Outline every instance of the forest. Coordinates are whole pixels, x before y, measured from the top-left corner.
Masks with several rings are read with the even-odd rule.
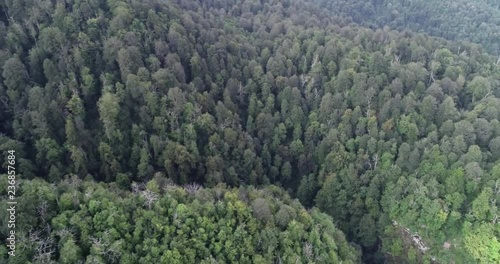
[[[458,263],[500,263],[500,62],[498,58],[499,7],[497,1],[465,1],[224,0],[7,0],[0,2],[0,162],[2,166],[0,185],[0,263]],[[15,258],[8,254],[8,196],[7,170],[15,159],[17,213]]]
[[[416,32],[424,32],[431,35],[458,41],[467,41],[480,44],[488,51],[496,56],[500,56],[500,2],[495,0],[379,0],[317,0],[321,6],[327,8],[335,13],[361,25],[375,29],[387,26],[396,30],[410,29]]]

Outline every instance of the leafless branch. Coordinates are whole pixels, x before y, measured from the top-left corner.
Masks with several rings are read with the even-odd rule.
[[[480,101],[481,102],[486,99],[486,98],[492,94],[490,90]]]
[[[42,223],[45,223],[46,221],[47,212],[48,206],[47,201],[43,200],[36,209]]]
[[[312,259],[313,255],[313,247],[311,243],[307,242],[305,242],[303,248],[304,253],[308,260]]]
[[[143,183],[138,183],[134,182],[131,184],[132,190],[133,192],[137,194],[138,193],[142,191],[145,187]]]
[[[143,204],[148,206],[148,209],[152,209],[151,208],[155,201],[157,201],[159,198],[157,194],[149,190],[144,190],[146,191],[141,192],[141,196],[145,198],[146,202]]]
[[[201,189],[202,189],[202,186],[196,183],[191,183],[184,185],[184,189],[190,194],[191,194],[195,193]]]
[[[375,154],[373,158],[372,159],[374,163],[374,169],[378,168],[377,167],[377,166],[379,159],[378,154]]]

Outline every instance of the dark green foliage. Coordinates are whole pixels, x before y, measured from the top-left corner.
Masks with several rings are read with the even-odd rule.
[[[431,35],[453,40],[467,41],[481,44],[488,50],[496,55],[500,54],[500,48],[499,44],[500,37],[497,33],[500,28],[500,5],[494,0],[489,1],[481,0],[472,1],[462,0],[418,0],[406,1],[384,0],[319,0],[319,4],[327,8],[336,14],[344,16],[361,25],[372,28],[388,26],[393,29],[398,30],[410,29],[419,32],[425,32]],[[412,57],[417,58],[425,51],[412,52]],[[447,64],[441,64],[442,69],[446,69]]]
[[[297,0],[283,1],[71,1],[6,2],[0,5],[0,63],[3,72],[0,84],[0,151],[17,150],[17,171],[24,181],[38,176],[54,185],[70,175],[128,189],[132,183],[163,179],[182,185],[193,181],[208,188],[224,183],[230,186],[277,184],[310,208],[315,206],[330,215],[349,240],[361,246],[364,262],[424,262],[433,260],[444,263],[498,262],[498,214],[500,138],[500,68],[497,57],[492,57],[474,43],[447,41],[420,33],[391,31],[389,27],[375,28],[388,23],[396,29],[408,28],[443,36],[433,30],[442,24],[449,39],[461,39],[468,30],[471,39],[494,51],[497,31],[497,18],[498,5],[490,2],[436,1],[329,1],[333,10],[340,10],[362,24],[373,26],[374,30],[350,24],[350,19],[324,8],[316,1]],[[177,259],[185,263],[210,263],[211,258],[225,262],[279,262],[277,250],[283,263],[306,262],[311,258],[334,259],[328,252],[342,236],[322,237],[330,231],[313,232],[300,212],[259,195],[245,199],[244,219],[254,219],[263,243],[257,246],[245,239],[248,227],[233,225],[238,218],[217,187],[213,191],[221,203],[214,202],[209,209],[222,223],[197,218],[203,198],[173,207],[163,193],[164,183],[147,184],[149,200],[139,195],[127,198],[128,192],[95,193],[82,187],[66,194],[52,192],[53,185],[34,181],[31,189],[41,188],[44,195],[22,194],[32,201],[22,209],[23,220],[38,226],[50,224],[53,229],[70,226],[79,232],[57,236],[57,252],[52,257],[71,264],[75,259],[95,262],[149,263]],[[173,235],[185,220],[188,227],[221,224],[220,230],[205,234],[215,241],[165,241],[152,233]],[[48,215],[42,221],[35,217],[41,199],[46,201]],[[162,230],[162,218],[174,211],[182,220],[169,219],[169,229]],[[177,187],[170,194],[175,201],[191,198]],[[348,246],[338,246],[339,257],[353,260]],[[417,232],[428,249],[423,251],[411,237]],[[306,230],[311,245],[301,244],[305,238],[292,230]],[[124,253],[118,256],[101,254],[105,247]],[[451,23],[463,23],[462,32],[449,31]],[[277,228],[289,228],[290,232],[276,233],[266,222]],[[194,230],[186,229],[174,234],[182,237]],[[89,240],[93,236],[102,240],[100,246]],[[234,244],[241,245],[241,249],[224,251]],[[217,244],[229,237],[232,244]],[[461,19],[436,18],[436,14]],[[5,170],[6,161],[3,154],[0,161]],[[422,31],[416,23],[424,20]],[[32,260],[18,258],[21,264]],[[328,221],[317,215],[316,221]]]

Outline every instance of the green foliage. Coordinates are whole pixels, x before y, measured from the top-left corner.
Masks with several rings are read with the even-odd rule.
[[[229,189],[221,185],[205,190],[195,183],[181,187],[169,184],[159,186],[157,180],[152,180],[145,186],[133,183],[133,192],[116,189],[112,185],[83,181],[75,177],[50,187],[46,182],[36,180],[21,183],[19,198],[23,206],[19,216],[26,216],[30,203],[36,206],[37,216],[28,224],[25,219],[18,230],[38,240],[19,241],[24,258],[36,261],[42,258],[60,263],[73,263],[83,260],[104,263],[144,263],[148,262],[171,263],[203,263],[209,260],[227,263],[268,263],[292,258],[301,262],[326,263],[359,263],[360,253],[345,240],[343,233],[334,226],[330,217],[313,209],[309,214],[297,201],[293,201],[285,192],[275,187],[260,189],[249,188]],[[54,206],[56,198],[61,206]],[[44,248],[40,249],[38,243],[44,243]],[[4,236],[6,231],[2,230],[0,235]],[[46,252],[58,252],[53,255]]]
[[[365,262],[441,262],[497,262],[500,137],[500,64],[471,40],[498,56],[498,5],[493,1],[338,1],[293,0],[285,1],[122,1],[31,1],[8,1],[0,5],[0,65],[3,71],[0,86],[0,151],[16,150],[16,172],[24,182],[21,235],[30,236],[28,226],[51,227],[53,232],[39,234],[57,240],[56,253],[51,256],[61,262],[186,263],[238,262],[329,263],[358,259],[324,214],[315,218],[316,207],[329,215],[350,241],[359,245]],[[231,192],[217,186],[220,182],[232,187],[279,185],[313,212],[309,214],[296,202],[275,201],[271,196],[279,190]],[[28,263],[38,254],[30,243],[17,262]],[[410,237],[417,233],[428,249],[424,250]],[[88,182],[79,183],[83,178],[110,183],[106,187]],[[426,35],[421,32],[456,40],[452,42]],[[191,182],[214,189],[200,191]],[[54,185],[32,180],[37,175]],[[0,162],[6,170],[6,155],[0,155]],[[64,186],[68,191],[54,191],[54,186]],[[116,188],[137,190],[134,194]],[[43,220],[37,216],[46,209]],[[191,186],[178,189],[174,184]],[[319,221],[324,228],[314,228]]]
[[[466,222],[464,226],[464,241],[465,247],[471,254],[475,260],[481,263],[494,263],[500,261],[500,242],[498,241],[499,229],[495,224],[487,223],[480,224],[479,226],[474,226],[470,223]]]

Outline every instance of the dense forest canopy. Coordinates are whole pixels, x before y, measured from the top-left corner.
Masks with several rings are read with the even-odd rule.
[[[61,182],[57,187],[39,179],[21,183],[22,195],[18,201],[24,212],[19,216],[20,224],[29,231],[22,234],[17,255],[9,263],[27,264],[33,259],[35,263],[48,263],[51,259],[57,263],[131,263],[170,263],[174,264],[191,263],[272,263],[276,258],[285,263],[357,263],[359,252],[349,245],[341,231],[333,226],[331,218],[315,209],[307,212],[297,200],[293,200],[276,186],[258,190],[252,188],[228,189],[223,186],[218,186],[212,189],[204,189],[194,183],[180,188],[169,182],[153,180],[144,185],[133,185],[133,192],[121,190],[112,185],[82,181],[75,176]]]
[[[0,61],[2,76],[0,84],[0,151],[16,150],[16,171],[21,181],[19,199],[25,201],[19,212],[25,219],[19,232],[29,237],[30,230],[50,239],[53,251],[42,259],[71,263],[75,258],[90,263],[111,263],[126,258],[133,262],[198,261],[232,263],[265,263],[296,259],[303,263],[335,263],[339,260],[373,263],[495,263],[500,261],[499,193],[500,189],[500,69],[496,58],[484,51],[482,46],[465,41],[453,42],[408,30],[392,31],[389,27],[367,28],[350,23],[352,19],[334,11],[341,3],[325,9],[325,1],[183,0],[172,1],[106,0],[22,1],[6,0],[0,4]],[[183,213],[205,219],[213,232],[206,237],[176,225],[172,219],[174,203]],[[283,193],[275,197],[248,187],[241,187],[260,198],[234,198],[242,193],[231,187],[278,185],[312,211],[308,213]],[[115,249],[122,255],[102,255],[91,239],[112,245],[121,240]],[[26,243],[26,255],[14,261],[41,261],[35,243]],[[206,239],[215,238],[215,230],[226,233],[230,250],[218,248]],[[182,191],[195,183],[204,186],[201,199]],[[277,251],[265,252],[257,237],[268,235]],[[320,222],[326,237],[316,238],[310,222]],[[190,239],[196,241],[185,255],[177,250]],[[175,242],[163,240],[167,229],[177,234]],[[144,208],[144,191],[157,200]],[[362,251],[362,257],[344,240],[342,233]],[[464,29],[473,41],[483,31]],[[136,219],[148,219],[157,212],[163,212],[154,223]],[[84,180],[67,191],[69,179]],[[0,238],[4,241],[9,230],[2,224]],[[219,215],[218,201],[224,206],[230,213]],[[1,155],[0,161],[6,169],[8,155]],[[263,213],[274,221],[260,222]],[[423,1],[403,1],[404,6],[416,4]],[[380,6],[386,1],[371,1],[372,6]],[[104,203],[116,209],[116,215],[111,213]],[[6,188],[2,187],[2,201],[6,196]],[[200,210],[206,201],[208,212]],[[39,214],[49,206],[48,215]],[[226,227],[216,219],[227,221]],[[451,11],[439,14],[453,16]]]
[[[326,7],[334,13],[351,19],[355,22],[374,29],[388,26],[393,29],[400,30],[410,29],[417,32],[422,32],[452,40],[468,41],[480,44],[491,53],[500,56],[500,2],[496,0],[409,0],[403,1],[399,0],[317,0],[321,6]]]

